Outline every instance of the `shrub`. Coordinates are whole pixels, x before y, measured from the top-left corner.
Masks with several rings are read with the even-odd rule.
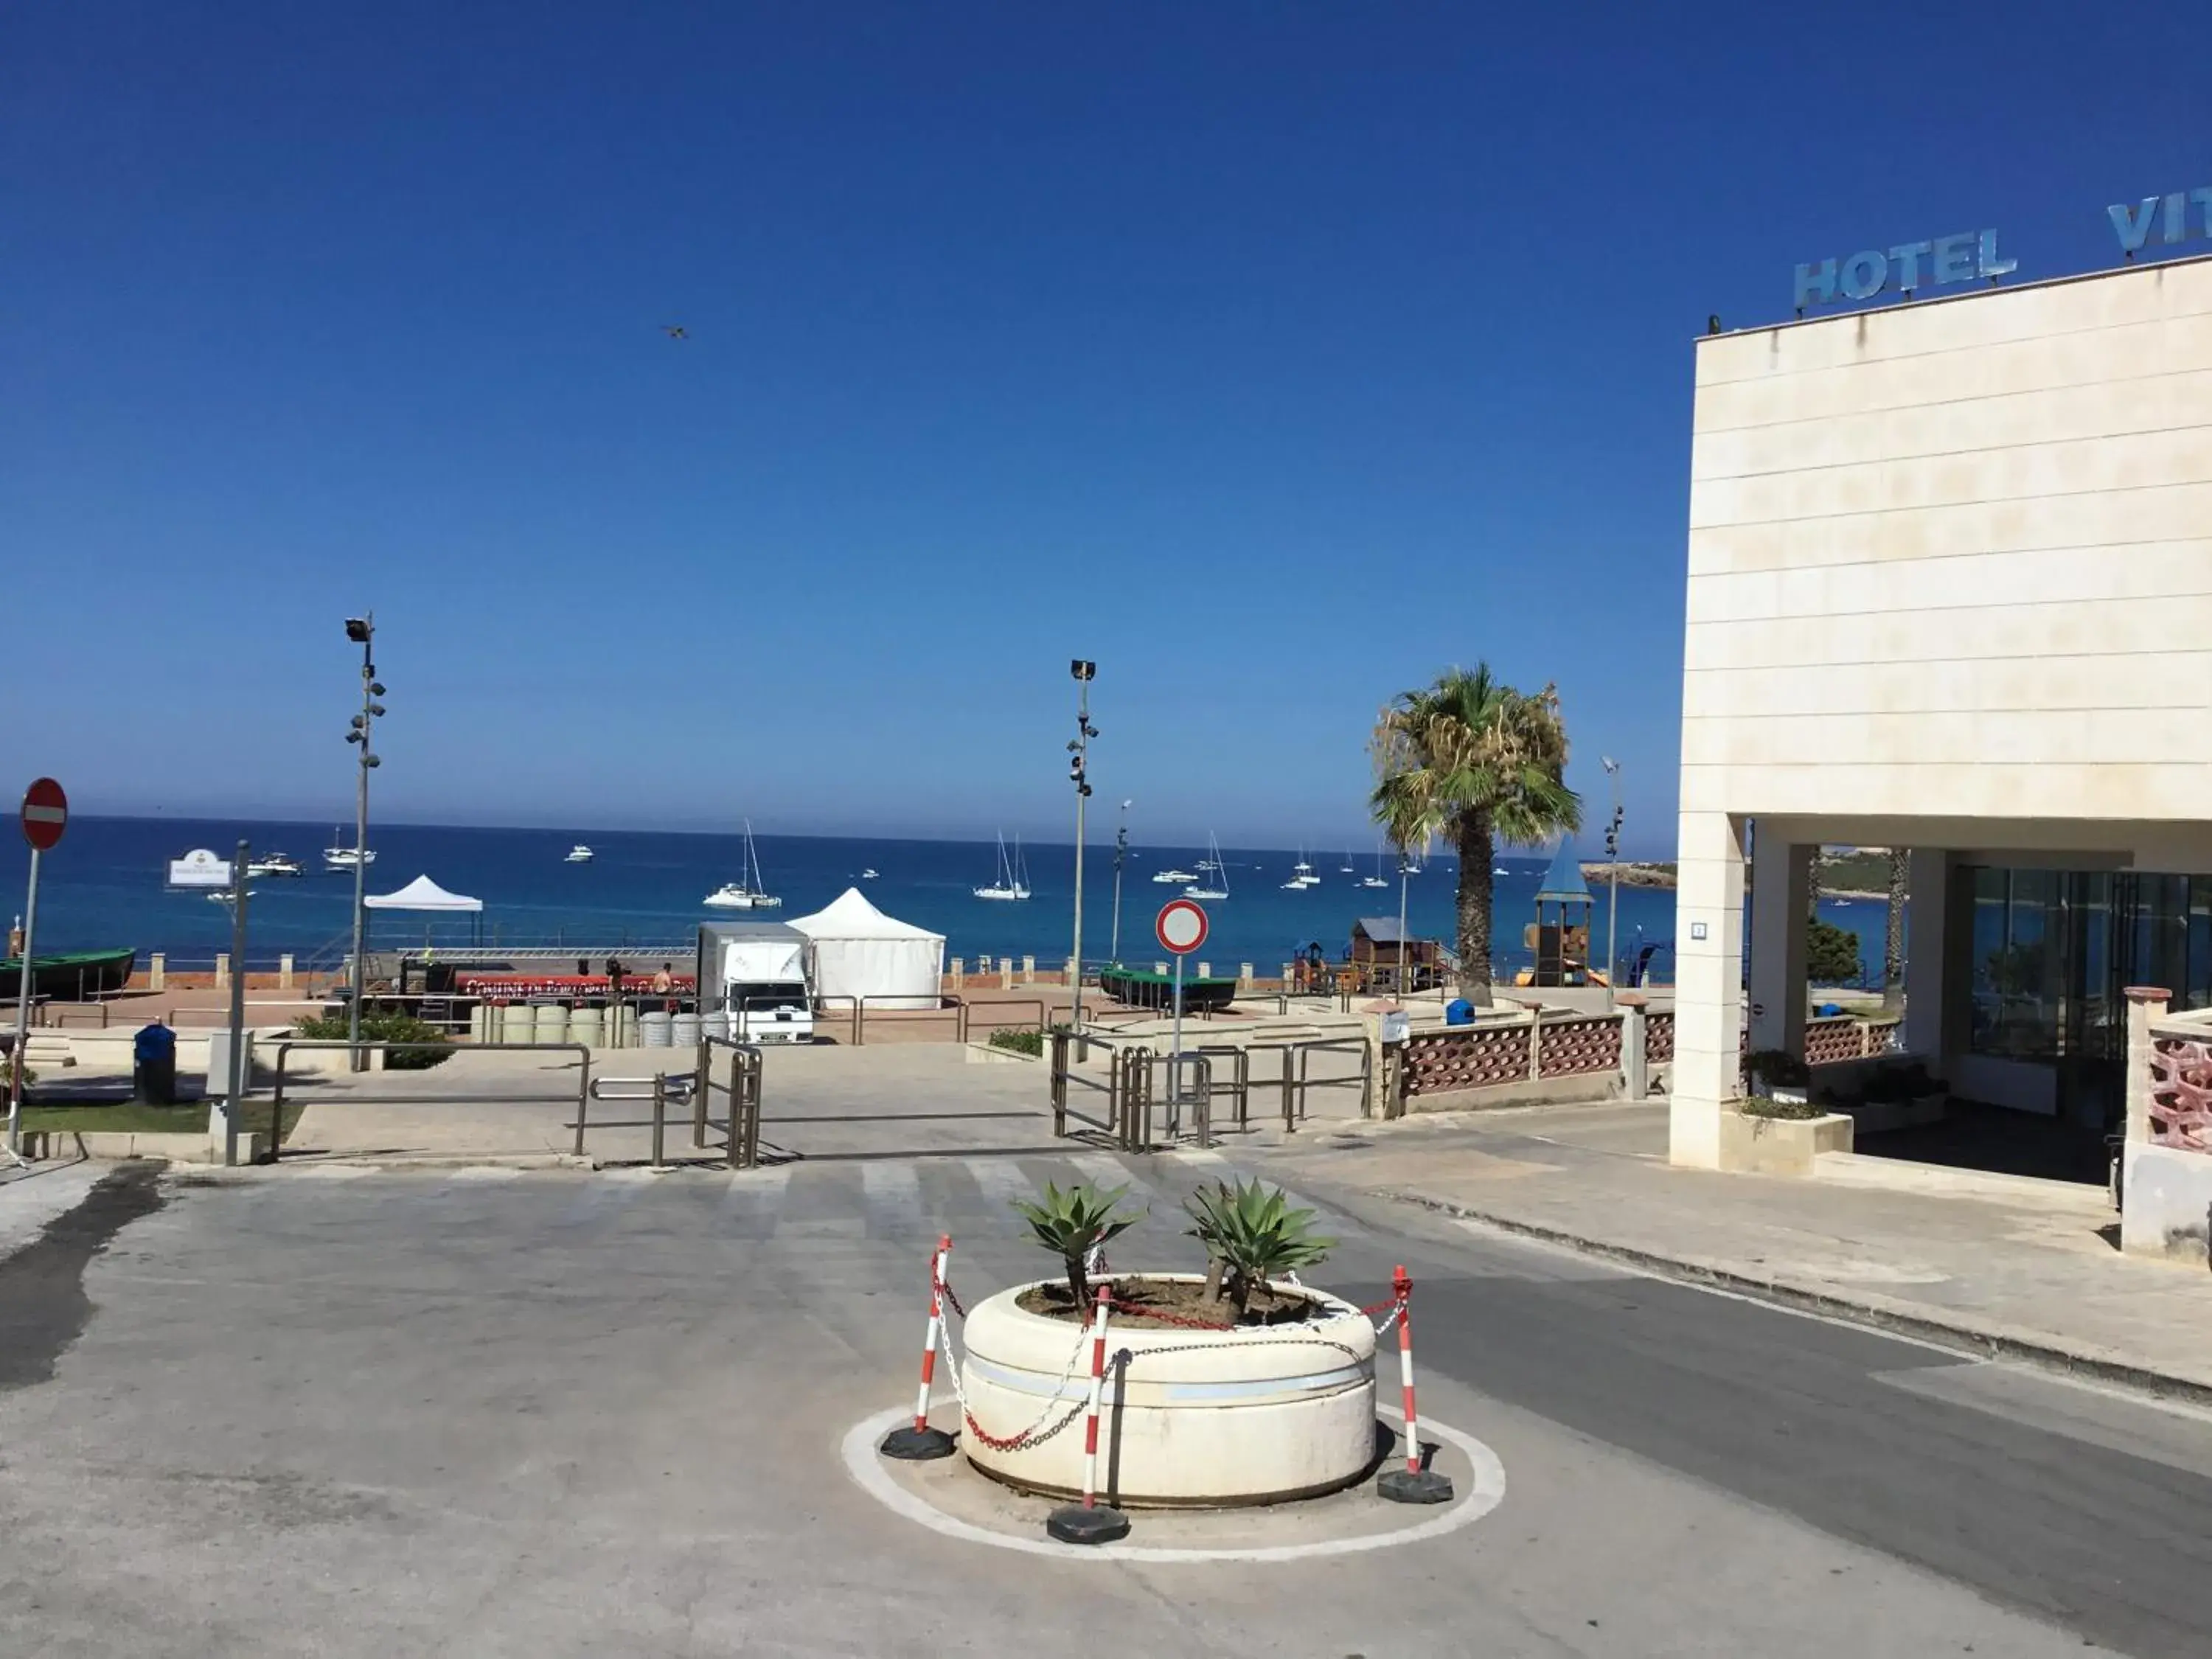
[[[1020,1030],[1000,1030],[993,1032],[988,1040],[990,1047],[1035,1057],[1042,1057],[1045,1034],[1040,1031]]]
[[[446,1044],[449,1041],[442,1030],[413,1016],[399,1012],[364,1012],[360,1034],[364,1042]],[[314,1040],[347,1040],[351,1036],[348,1017],[342,1014],[303,1018],[295,1022],[293,1029],[297,1036]],[[452,1056],[449,1051],[404,1050],[386,1054],[386,1067],[390,1070],[428,1069],[444,1062]]]
[[[1142,1218],[1120,1215],[1116,1209],[1127,1190],[1126,1186],[1102,1192],[1086,1182],[1062,1192],[1048,1181],[1041,1202],[1014,1200],[1011,1206],[1030,1227],[1033,1242],[1060,1256],[1078,1309],[1090,1308],[1089,1259],[1093,1253]]]
[[[1852,983],[1864,976],[1858,939],[1850,930],[1816,917],[1808,921],[1807,970],[1808,983],[1834,985]]]
[[[1224,1291],[1240,1321],[1247,1311],[1251,1293],[1273,1277],[1319,1263],[1338,1241],[1310,1233],[1316,1212],[1308,1208],[1291,1209],[1281,1190],[1240,1180],[1233,1187],[1224,1182],[1194,1194],[1184,1207],[1194,1224],[1188,1231],[1205,1245],[1210,1259],[1208,1291]]]
[[[1770,1119],[1807,1120],[1825,1115],[1825,1107],[1808,1102],[1779,1102],[1765,1097],[1755,1097],[1738,1102],[1737,1109],[1741,1115]]]
[[[1807,1086],[1811,1073],[1804,1060],[1781,1049],[1754,1050],[1745,1057],[1743,1069],[1746,1075],[1754,1085],[1766,1091],[1774,1087],[1799,1088]]]

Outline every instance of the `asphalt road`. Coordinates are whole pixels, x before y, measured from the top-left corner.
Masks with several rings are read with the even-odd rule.
[[[2100,1650],[2160,1659],[2212,1650],[2206,1582],[2212,1431],[2205,1418],[1662,1282],[1395,1210],[1331,1213],[1344,1243],[1320,1280],[1371,1300],[1397,1260],[1413,1267],[1424,1412],[1487,1442],[1507,1474],[1504,1503],[1462,1532],[1388,1552],[1284,1565],[1059,1563],[945,1539],[878,1507],[843,1471],[836,1443],[850,1424],[908,1396],[929,1241],[955,1235],[955,1282],[973,1294],[1047,1270],[1003,1202],[1019,1184],[1124,1170],[1146,1186],[1155,1212],[1115,1253],[1119,1263],[1188,1263],[1173,1200],[1219,1167],[1199,1159],[966,1156],[817,1161],[755,1174],[278,1170],[211,1184],[118,1179],[0,1267],[0,1652],[64,1656],[1070,1653],[1561,1656],[2075,1654]]]

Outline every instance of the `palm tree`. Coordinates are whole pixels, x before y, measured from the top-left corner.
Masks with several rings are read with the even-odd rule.
[[[1555,685],[1531,696],[1504,684],[1480,662],[1473,671],[1450,670],[1428,687],[1401,694],[1381,712],[1370,743],[1378,779],[1370,801],[1373,818],[1402,854],[1442,836],[1450,839],[1458,859],[1457,928],[1461,994],[1480,1006],[1491,1006],[1492,899],[1495,845],[1535,847],[1580,828],[1580,798],[1562,781],[1569,748]]]
[[[1887,876],[1887,901],[1882,983],[1884,1011],[1894,1013],[1903,1004],[1904,924],[1908,884],[1909,854],[1907,849],[1893,848],[1888,851]]]

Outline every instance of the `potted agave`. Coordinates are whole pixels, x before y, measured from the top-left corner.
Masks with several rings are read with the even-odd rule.
[[[1334,1242],[1314,1232],[1315,1214],[1256,1182],[1203,1188],[1185,1207],[1208,1263],[1204,1272],[1095,1270],[1098,1250],[1141,1217],[1122,1210],[1127,1188],[1048,1188],[1038,1202],[1015,1201],[1036,1243],[1060,1258],[1060,1274],[1005,1290],[980,1303],[968,1317],[960,1381],[977,1430],[963,1435],[963,1450],[978,1470],[1025,1492],[1067,1497],[1081,1491],[1084,1441],[1079,1420],[1089,1395],[1094,1297],[1108,1307],[1107,1465],[1117,1476],[1109,1500],[1120,1505],[1212,1507],[1273,1502],[1332,1492],[1360,1480],[1376,1462],[1372,1325],[1355,1305],[1295,1280],[1295,1273],[1323,1261]]]

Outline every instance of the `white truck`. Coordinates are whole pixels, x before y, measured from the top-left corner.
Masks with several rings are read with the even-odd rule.
[[[814,1038],[809,945],[806,936],[786,924],[763,921],[703,923],[700,927],[698,981],[702,1012],[727,1012],[729,1036],[736,1041],[755,1043],[811,1043]]]

